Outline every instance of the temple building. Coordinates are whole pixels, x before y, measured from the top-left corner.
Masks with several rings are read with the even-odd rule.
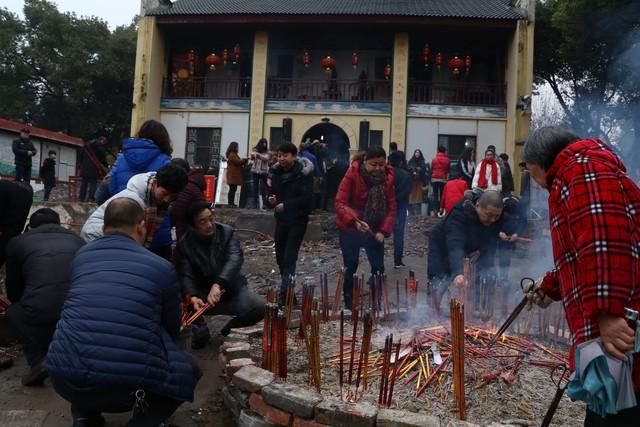
[[[313,0],[209,0],[143,1],[139,29],[133,109],[132,133],[148,118],[160,119],[168,128],[174,145],[174,154],[214,170],[230,141],[239,142],[241,155],[246,155],[261,137],[268,138],[271,148],[286,140],[298,144],[307,140],[321,139],[327,143],[335,161],[348,161],[349,155],[376,143],[387,148],[392,140],[409,155],[420,148],[428,160],[434,156],[438,145],[444,145],[454,161],[466,146],[475,144],[477,162],[488,145],[496,145],[498,152],[506,152],[517,165],[520,147],[530,131],[535,0]]]

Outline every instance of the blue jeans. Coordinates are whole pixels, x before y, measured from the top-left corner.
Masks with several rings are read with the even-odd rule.
[[[31,178],[31,169],[32,169],[31,165],[17,165],[16,163],[15,167],[16,173],[16,180],[19,181],[23,181],[27,183],[29,183]]]
[[[371,274],[384,273],[384,244],[377,241],[373,236],[366,234],[353,234],[339,230],[339,240],[343,258],[343,262],[346,269],[345,274],[343,288],[343,293],[345,305],[348,309],[352,309],[353,275],[357,272],[359,261],[360,248],[364,248],[371,267]]]
[[[267,206],[267,191],[265,183],[263,181],[267,177],[264,175],[253,173],[253,194],[254,208],[259,209],[258,197],[261,196],[262,200],[263,207]]]

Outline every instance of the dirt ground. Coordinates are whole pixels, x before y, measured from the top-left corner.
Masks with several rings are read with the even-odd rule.
[[[60,427],[70,425],[69,405],[56,395],[48,380],[43,387],[27,388],[21,386],[20,379],[26,369],[26,363],[18,348],[0,349],[0,351],[12,351],[18,355],[12,368],[0,371],[0,411],[15,410],[45,410],[50,414],[43,425],[47,427]],[[223,385],[220,375],[223,370],[218,361],[217,347],[209,346],[205,349],[193,352],[205,373],[197,388],[195,402],[181,406],[171,421],[173,425],[182,427],[199,426],[225,426],[234,425],[223,406],[219,391]],[[394,270],[392,256],[392,239],[386,243],[385,262],[389,282],[394,284],[396,280],[404,280],[409,270],[414,271],[418,280],[423,284],[426,279],[426,260],[427,238],[425,231],[433,221],[420,217],[410,217],[407,232],[405,255],[406,268]],[[330,289],[335,282],[335,276],[342,263],[337,237],[327,241],[304,242],[300,253],[297,272],[298,282],[305,280],[315,283],[321,272],[328,272]],[[278,278],[273,242],[261,242],[243,234],[242,241],[245,253],[245,271],[252,289],[264,295],[269,284],[277,284]],[[541,247],[525,253],[521,251],[514,257],[511,277],[513,281],[511,302],[521,297],[517,283],[522,274],[532,274],[532,259],[545,258],[547,248]],[[523,386],[535,388],[528,395],[531,400],[527,403],[534,413],[531,418],[540,421],[553,392],[552,384],[539,388],[541,379],[531,382],[528,378],[522,380]],[[522,418],[522,413],[507,413],[501,402],[502,398],[514,399],[523,398],[516,389],[497,385],[493,390],[489,404],[498,418],[494,421]],[[582,405],[572,403],[565,397],[561,403],[554,425],[581,426],[584,412]],[[107,426],[122,425],[127,418],[125,415],[107,415]],[[218,220],[233,222],[233,212],[221,213]],[[368,273],[368,263],[362,254],[359,272]],[[216,330],[224,319],[212,319],[211,331]],[[496,322],[501,322],[500,311],[496,309]],[[433,319],[420,319],[425,322],[433,322]],[[0,281],[4,281],[1,272]],[[0,284],[3,293],[5,287]]]

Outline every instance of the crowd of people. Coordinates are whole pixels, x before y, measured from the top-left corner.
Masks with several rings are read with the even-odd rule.
[[[201,372],[194,358],[178,344],[183,307],[206,308],[205,315],[230,315],[230,319],[214,337],[203,319],[190,326],[192,348],[200,348],[228,334],[232,328],[254,324],[263,319],[265,300],[250,290],[243,272],[244,254],[233,228],[215,221],[215,213],[205,198],[202,168],[172,156],[171,141],[161,122],[144,122],[137,136],[126,140],[108,178],[107,197],[86,221],[79,236],[61,226],[58,214],[49,208],[37,209],[30,217],[23,233],[34,194],[22,170],[15,181],[0,180],[0,265],[6,264],[8,308],[7,317],[20,340],[30,369],[23,377],[24,386],[40,385],[50,375],[55,391],[70,403],[75,427],[102,425],[104,412],[132,412],[128,426],[158,426],[184,402],[192,400]],[[366,253],[372,277],[385,272],[384,243],[393,235],[394,267],[403,268],[404,240],[407,213],[420,214],[427,193],[429,212],[441,217],[430,231],[427,264],[434,306],[438,312],[442,297],[468,285],[463,266],[465,258],[475,258],[478,278],[506,277],[515,240],[527,230],[528,202],[514,195],[514,182],[506,155],[489,146],[477,165],[474,146],[467,147],[460,158],[451,160],[440,146],[430,163],[418,149],[408,158],[392,144],[390,153],[375,145],[354,156],[336,190],[335,206],[339,245],[345,271],[342,300],[346,309],[352,309],[354,281],[362,248]],[[549,211],[555,268],[527,291],[531,303],[543,307],[562,299],[572,335],[571,369],[581,369],[573,362],[584,346],[596,341],[609,360],[628,360],[634,350],[636,332],[624,317],[631,310],[640,310],[640,216],[640,189],[626,174],[625,167],[608,146],[597,140],[582,139],[563,129],[553,127],[536,130],[524,145],[521,183],[534,181],[549,191]],[[286,141],[270,153],[266,140],[260,140],[248,158],[240,157],[237,143],[229,144],[227,181],[230,186],[239,185],[232,168],[251,164],[256,203],[274,211],[275,258],[280,271],[280,305],[295,282],[298,255],[312,211],[324,202],[317,198],[324,171],[312,142],[299,147]],[[640,412],[637,403],[606,415],[587,408],[586,426],[632,425]],[[640,399],[640,359],[633,358],[631,391]],[[16,150],[25,165],[34,151],[22,134]],[[102,142],[96,141],[87,156],[99,171]],[[92,175],[87,177],[87,194],[92,193]],[[527,188],[521,187],[520,196],[527,198]],[[483,303],[477,297],[474,310]]]

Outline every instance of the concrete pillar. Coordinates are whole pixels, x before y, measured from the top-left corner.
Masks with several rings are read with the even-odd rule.
[[[396,33],[394,41],[394,53],[392,77],[393,79],[392,102],[391,119],[391,133],[389,142],[393,141],[397,143],[399,150],[405,150],[406,142],[407,108],[408,73],[409,49],[409,35],[406,33]]]
[[[163,87],[163,78],[166,70],[165,49],[165,42],[161,31],[156,24],[155,17],[151,16],[142,17],[139,22],[133,95],[132,108],[131,135],[135,134],[143,122],[150,119],[160,120],[160,103]]]
[[[267,77],[268,47],[268,33],[263,31],[257,31],[254,37],[253,69],[252,74],[252,88],[251,93],[250,116],[248,149],[247,156],[252,148],[263,135],[264,118]]]

